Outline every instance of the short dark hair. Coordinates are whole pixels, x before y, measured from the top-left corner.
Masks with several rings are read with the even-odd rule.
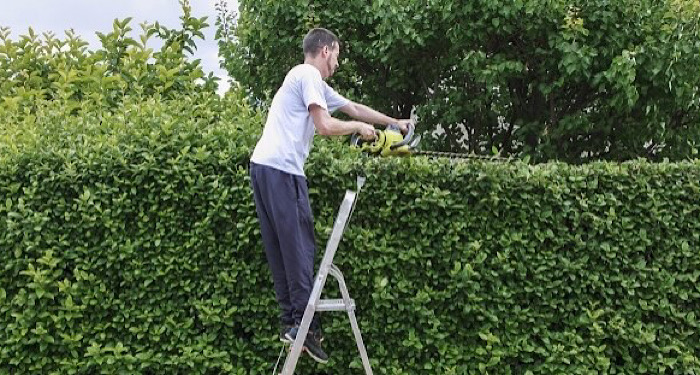
[[[323,47],[327,46],[332,49],[334,43],[340,44],[338,37],[332,32],[324,28],[314,28],[308,32],[303,41],[303,51],[304,55],[310,55],[311,57],[315,57]]]

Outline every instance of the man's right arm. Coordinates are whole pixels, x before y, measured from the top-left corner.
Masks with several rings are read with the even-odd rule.
[[[375,130],[372,125],[358,121],[344,121],[331,117],[324,108],[316,104],[310,104],[309,110],[318,133],[319,134],[324,136],[347,135],[355,133],[359,133],[363,139],[368,140],[375,138]]]

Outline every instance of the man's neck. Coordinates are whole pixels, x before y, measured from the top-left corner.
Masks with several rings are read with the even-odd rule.
[[[318,60],[314,59],[306,58],[304,61],[305,64],[308,64],[314,66],[321,74],[323,78],[323,72],[321,63]]]

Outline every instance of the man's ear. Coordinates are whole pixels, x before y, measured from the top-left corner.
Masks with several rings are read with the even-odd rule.
[[[328,55],[329,53],[329,48],[326,44],[325,46],[323,46],[322,52],[325,54],[324,57]]]

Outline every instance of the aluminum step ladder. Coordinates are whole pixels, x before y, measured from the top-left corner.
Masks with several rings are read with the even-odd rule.
[[[365,181],[365,177],[358,176],[357,180],[358,192],[347,190],[341,205],[330,237],[327,244],[324,256],[322,261],[295,340],[291,345],[291,349],[285,361],[281,375],[293,375],[303,347],[303,343],[306,337],[315,313],[329,311],[347,311],[366,375],[373,375],[367,353],[355,315],[355,301],[350,298],[343,275],[333,263],[334,256],[355,206],[356,199]],[[320,299],[328,274],[337,279],[342,297],[341,299]]]

